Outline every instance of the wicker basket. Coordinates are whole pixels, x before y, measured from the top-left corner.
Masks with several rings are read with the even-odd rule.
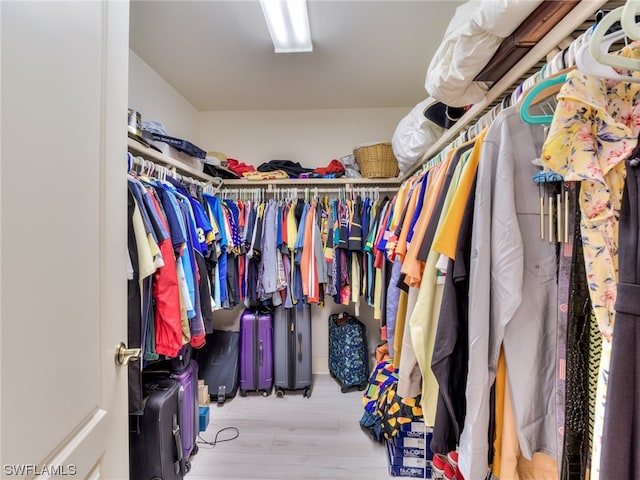
[[[354,150],[354,155],[362,176],[366,178],[385,178],[396,177],[399,173],[398,162],[393,152],[392,147],[390,142],[385,142],[358,146]]]

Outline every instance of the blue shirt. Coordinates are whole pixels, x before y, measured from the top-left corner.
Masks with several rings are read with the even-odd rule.
[[[220,200],[216,197],[208,195],[204,195],[205,200],[206,200],[210,207],[215,220],[219,227],[220,235],[221,235],[220,242],[220,246],[223,252],[225,252],[228,241],[227,240],[226,232],[224,227],[225,223],[224,216],[221,205]]]
[[[421,181],[420,190],[418,197],[417,202],[412,219],[410,225],[410,229],[408,233],[407,242],[410,242],[413,236],[415,225],[420,215],[423,206],[426,188],[428,181],[428,176],[429,172],[424,174],[424,175]]]
[[[205,257],[208,251],[208,245],[206,241],[207,234],[212,232],[213,228],[206,214],[202,205],[197,200],[192,197],[188,197],[192,207],[195,222],[197,238],[197,242],[199,245],[199,250]]]
[[[214,283],[219,287],[216,291],[216,303],[220,308],[227,300],[227,287],[226,283],[227,269],[227,253],[226,249],[228,243],[225,228],[225,214],[222,207],[219,198],[205,194],[204,197],[210,208],[215,220],[219,227],[220,235],[220,242],[221,254],[218,258],[217,269],[217,276]]]
[[[128,184],[129,190],[137,201],[147,233],[152,235],[154,242],[159,243],[168,237],[168,233],[165,231],[157,217],[155,210],[147,192],[137,179],[128,178]]]
[[[178,253],[181,246],[186,243],[186,231],[181,221],[182,215],[178,206],[177,201],[169,188],[165,185],[161,184],[157,190],[158,196],[163,207],[169,228],[169,232],[171,236],[173,247],[175,252]]]
[[[188,213],[187,208],[182,202],[181,195],[176,193],[177,197],[180,201],[179,206],[184,224],[187,231],[187,236],[186,247],[183,252],[183,254],[180,258],[184,271],[191,303],[194,308],[196,304],[195,299],[194,268],[195,260],[193,257],[193,246],[190,234],[189,219],[190,215]],[[186,311],[189,319],[194,318],[196,314],[194,309]]]

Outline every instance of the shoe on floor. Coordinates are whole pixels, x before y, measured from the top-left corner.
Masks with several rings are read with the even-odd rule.
[[[456,451],[452,451],[447,454],[447,460],[454,468],[457,466],[458,460],[458,452]]]
[[[455,469],[448,462],[445,464],[444,471],[444,479],[447,480],[457,480],[455,474]]]
[[[436,480],[437,479],[444,479],[444,471],[445,465],[448,465],[447,456],[440,454],[434,454],[432,461],[432,479]]]

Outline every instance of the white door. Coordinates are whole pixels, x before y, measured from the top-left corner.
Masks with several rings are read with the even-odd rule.
[[[0,1],[1,33],[0,239],[1,382],[0,418],[2,432],[0,447],[2,478],[89,478],[128,479],[127,371],[113,361],[117,342],[126,340],[126,133],[128,33],[128,3],[96,1],[42,2]]]

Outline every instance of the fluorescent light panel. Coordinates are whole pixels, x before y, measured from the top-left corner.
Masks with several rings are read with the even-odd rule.
[[[311,40],[306,0],[260,0],[263,12],[274,46],[275,53],[304,52],[311,52],[313,49]]]

